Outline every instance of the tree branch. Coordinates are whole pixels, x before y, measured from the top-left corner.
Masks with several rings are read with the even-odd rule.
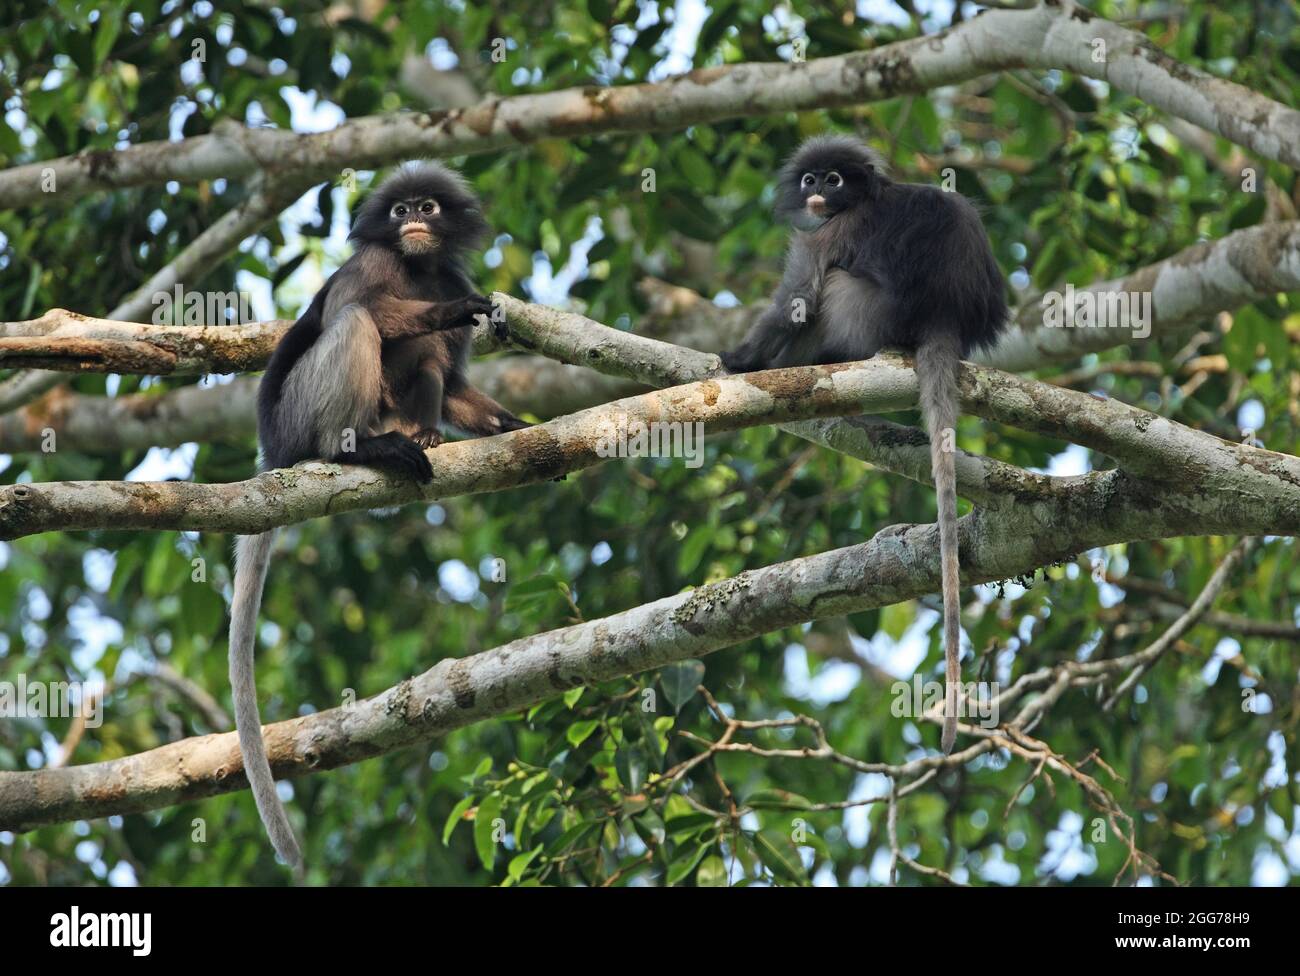
[[[176,375],[261,369],[290,322],[283,320],[223,326],[146,326],[89,317],[54,308],[35,320],[0,323],[0,362],[76,371],[133,372]],[[1268,224],[1237,231],[1217,241],[1196,244],[1167,259],[1117,279],[1078,288],[1077,293],[1148,292],[1152,293],[1151,341],[1202,317],[1282,292],[1300,289],[1300,221]],[[1010,330],[994,350],[979,357],[980,362],[1017,372],[1136,341],[1129,320],[1114,328],[1047,328],[1040,303],[1029,303],[1016,314],[1020,328]],[[723,310],[692,291],[659,283],[642,285],[653,306],[644,335],[670,335],[677,343],[697,349],[724,346],[742,332],[760,306]],[[475,333],[475,352],[482,354],[501,347],[481,328]],[[552,356],[603,371],[599,348],[582,361],[566,355]],[[611,374],[646,381],[632,362],[625,371]],[[548,377],[547,383],[564,384],[563,373]],[[698,352],[680,365],[703,363]]]
[[[495,490],[543,481],[599,463],[601,443],[615,424],[704,422],[715,432],[763,424],[911,407],[917,396],[915,373],[905,359],[883,354],[863,363],[785,369],[712,379],[629,398],[506,435],[444,444],[431,453],[436,479],[424,489],[369,468],[315,462],[265,473],[248,481],[213,486],[181,482],[58,482],[12,485],[0,489],[0,540],[46,531],[106,528],[182,529],[252,533],[322,515]],[[964,409],[982,417],[1080,443],[1114,457],[1186,509],[1189,529],[1205,532],[1206,519],[1241,525],[1243,534],[1290,534],[1300,532],[1300,458],[1223,440],[1124,404],[967,364],[959,379]],[[580,359],[599,348],[602,366],[627,350],[633,364],[616,367],[652,378],[656,369],[678,372],[690,358],[675,347],[662,363],[636,353],[665,344],[589,324],[617,338],[596,336],[589,347],[570,347],[569,354]],[[989,488],[997,488],[1007,502],[1057,501],[1075,485],[1075,479],[1019,478],[1016,468],[963,459],[958,466],[960,478],[976,463]],[[553,333],[535,332],[539,348],[571,342],[562,319]],[[538,307],[516,302],[511,313],[537,314]],[[541,310],[546,320],[581,317]],[[999,485],[993,479],[1006,473],[1016,479]],[[920,445],[894,448],[920,454]]]
[[[1275,496],[1281,507],[1271,511],[1291,525],[1300,513],[1285,514],[1286,498],[1300,486],[1300,459],[1224,440],[1128,405],[983,367],[964,365],[960,377],[963,410],[981,417],[1087,446],[1123,463],[1131,471],[1158,481],[1179,479],[1183,485],[1200,484],[1203,488],[1246,487],[1237,481],[1247,467],[1262,479],[1255,488],[1258,503]],[[498,293],[493,296],[506,313],[515,340],[542,353],[659,384],[696,370],[714,372],[716,357],[612,329],[578,315],[532,305]],[[898,428],[863,419],[833,420],[783,424],[782,428],[836,448],[923,483],[930,483],[928,438],[917,430],[910,439],[894,438]],[[974,487],[1007,498],[1036,490],[1051,493],[1051,482],[1027,483],[1018,469],[958,454],[958,480],[963,493]],[[914,377],[909,360],[884,352],[868,362],[899,369]],[[1008,474],[1015,474],[1014,481],[998,483]]]
[[[314,462],[269,472],[247,481],[213,486],[181,482],[57,482],[11,485],[0,489],[0,540],[44,531],[101,528],[180,528],[251,533],[317,516],[495,490],[548,480],[601,462],[602,443],[617,426],[638,422],[680,423],[703,422],[716,432],[788,420],[872,410],[896,410],[915,400],[915,375],[883,361],[790,369],[699,382],[618,401],[509,434],[445,444],[433,450],[434,482],[422,487],[371,468]]]
[[[1236,568],[1254,548],[1255,540],[1248,538],[1239,542],[1216,569],[1189,608],[1149,645],[1135,655],[1136,663],[1128,675],[1102,705],[1102,711],[1111,711],[1115,705],[1159,659],[1172,646],[1204,617]]]
[[[714,651],[784,627],[915,599],[936,589],[939,579],[937,532],[934,525],[886,527],[865,543],[762,568],[594,621],[529,637],[461,659],[444,659],[429,670],[371,698],[265,727],[267,751],[277,778],[334,768],[389,752],[486,719],[508,715],[581,684],[615,679]],[[1249,511],[1193,513],[1188,507],[1204,496],[1182,499],[1170,490],[1113,471],[1072,482],[1052,503],[977,510],[960,520],[962,576],[965,585],[1019,577],[1083,551],[1124,541],[1186,534],[1234,534],[1255,520]],[[246,788],[235,733],[195,737],[122,759],[61,769],[0,773],[0,829],[25,830],[49,823],[148,810]],[[910,765],[916,773],[947,761],[937,755]],[[1008,693],[1026,687],[1023,679]]]
[[[1300,222],[1291,221],[1265,224],[1237,231],[1217,240],[1196,244],[1166,259],[1122,277],[1077,288],[1077,297],[1089,292],[1100,297],[1103,308],[1107,294],[1151,294],[1150,335],[1143,339],[1133,334],[1133,304],[1114,328],[1045,328],[1043,305],[1030,301],[1017,312],[1018,327],[1008,331],[996,347],[976,359],[1012,371],[1028,370],[1129,343],[1153,342],[1215,312],[1232,309],[1274,294],[1300,289]]]
[[[295,174],[308,180],[325,179],[346,167],[373,168],[415,155],[449,156],[488,151],[551,137],[674,129],[730,118],[858,104],[960,83],[993,71],[1025,67],[1068,70],[1102,81],[1274,160],[1300,167],[1300,112],[1173,59],[1140,34],[1098,17],[1068,0],[1054,0],[1028,10],[993,10],[941,32],[859,52],[800,63],[749,63],[701,69],[663,82],[600,88],[590,87],[485,100],[464,109],[357,118],[324,133],[299,134],[277,129],[250,129],[228,121],[212,133],[175,142],[146,143],[119,150],[93,149],[66,157],[23,165],[0,172],[0,208],[15,208],[50,199],[42,190],[42,173],[52,169],[62,199],[91,191],[165,182],[240,177],[256,171]],[[1096,40],[1104,42],[1104,61],[1093,61]]]
[[[35,320],[0,324],[0,363],[9,366],[33,366],[69,372],[137,373],[147,375],[195,375],[249,371],[263,368],[291,321],[277,320],[249,324],[189,326],[150,325],[96,318],[56,307]]]
[[[141,320],[154,308],[153,296],[160,292],[168,292],[176,285],[186,281],[197,282],[244,239],[255,232],[305,189],[300,183],[271,182],[258,178],[254,182],[250,195],[198,235],[170,262],[158,271],[133,294],[108,313],[107,319]],[[36,370],[17,374],[0,383],[0,414],[5,414],[36,399],[60,384],[65,378],[57,371]],[[60,310],[54,310],[33,323],[17,323],[16,335],[21,335],[22,327],[46,321],[51,315],[62,316],[64,321],[50,323],[55,330],[74,314]],[[6,360],[5,338],[0,338],[0,364]],[[39,356],[17,365],[43,366]],[[10,324],[0,325],[0,336],[8,336]],[[23,348],[20,342],[13,358],[22,359]],[[52,364],[58,370],[62,362],[61,358]]]
[[[147,392],[111,397],[80,394],[57,388],[23,409],[0,416],[0,453],[35,452],[45,447],[46,431],[54,433],[54,449],[97,455],[112,454],[125,450],[142,451],[154,446],[173,447],[186,442],[219,442],[251,437],[256,429],[255,403],[259,379],[247,375],[219,385],[191,385],[160,393]]]

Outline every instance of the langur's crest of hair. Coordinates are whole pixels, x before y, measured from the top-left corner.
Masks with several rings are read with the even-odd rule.
[[[478,197],[460,174],[438,162],[418,161],[403,164],[378,186],[356,210],[349,238],[353,242],[392,245],[396,244],[396,230],[390,218],[392,207],[402,201],[419,201],[426,198],[435,199],[440,209],[431,222],[435,232],[445,245],[458,252],[475,248],[482,243],[489,231]]]
[[[801,144],[779,172],[775,205],[777,216],[788,217],[803,211],[804,201],[801,195],[801,178],[804,173],[835,170],[845,179],[845,189],[866,200],[874,199],[889,181],[887,168],[881,155],[857,137],[840,134],[813,136]]]

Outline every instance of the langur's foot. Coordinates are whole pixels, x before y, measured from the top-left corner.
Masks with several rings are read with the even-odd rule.
[[[343,454],[337,459],[346,463],[360,464],[394,472],[414,479],[420,483],[430,483],[434,477],[432,467],[422,448],[413,439],[395,431],[361,440],[354,451]]]
[[[411,439],[422,449],[431,449],[436,447],[443,443],[445,439],[443,435],[437,428],[431,427],[424,428],[411,435]]]
[[[734,374],[752,371],[752,365],[740,350],[730,350],[719,353],[723,366],[728,372]]]
[[[535,425],[515,416],[507,413],[499,416],[497,419],[502,433],[528,428]]]

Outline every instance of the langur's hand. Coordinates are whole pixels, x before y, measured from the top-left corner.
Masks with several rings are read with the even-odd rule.
[[[477,319],[479,315],[486,316],[491,323],[495,307],[490,299],[481,295],[473,294],[460,300],[458,317],[462,320],[456,324],[473,326],[477,324]]]
[[[430,331],[436,331],[475,326],[479,315],[490,316],[495,308],[489,299],[481,295],[473,294],[463,298],[433,305],[428,312],[426,322]]]

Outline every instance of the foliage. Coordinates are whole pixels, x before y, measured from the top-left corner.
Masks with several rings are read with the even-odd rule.
[[[928,600],[773,634],[663,671],[587,688],[428,745],[293,782],[292,810],[313,881],[334,883],[609,884],[881,883],[890,857],[886,805],[828,806],[888,794],[887,780],[823,761],[726,752],[668,778],[724,730],[697,683],[734,719],[816,718],[837,751],[869,761],[902,762],[935,747],[937,730],[891,715],[892,680],[941,674],[937,616]],[[600,233],[569,295],[592,318],[629,327],[646,311],[635,284],[649,273],[728,299],[760,301],[775,281],[786,236],[766,215],[772,171],[803,136],[830,128],[867,132],[905,179],[935,181],[939,165],[955,164],[959,188],[981,203],[999,259],[1022,298],[1051,287],[1113,277],[1265,218],[1263,195],[1243,192],[1137,99],[1068,74],[1012,72],[936,93],[840,110],[746,118],[679,131],[557,139],[455,161],[484,196],[501,239],[477,272],[483,288],[527,295],[539,264],[560,268]],[[861,541],[885,525],[933,520],[932,494],[769,428],[710,438],[700,470],[670,459],[614,462],[539,488],[301,524],[285,532],[264,601],[260,691],[266,721],[375,693],[435,663],[580,619],[592,620],[742,570]],[[451,58],[479,92],[507,94],[659,79],[669,69],[790,58],[789,41],[806,35],[809,59],[882,44],[944,24],[854,20],[836,3],[714,2],[693,45],[666,5],[628,0],[361,3],[345,18],[329,3],[82,2],[11,2],[0,48],[0,158],[6,166],[124,144],[209,133],[222,118],[289,128],[302,92],[348,117],[429,107],[399,82],[405,57]],[[1073,763],[1103,759],[1089,768],[1135,821],[1136,845],[1181,882],[1229,885],[1290,878],[1297,870],[1296,645],[1202,623],[1110,713],[1081,690],[1064,697],[1035,732]],[[224,632],[232,540],[216,536],[99,532],[32,537],[0,548],[0,680],[110,679],[103,727],[86,732],[72,761],[111,760],[210,729],[192,707],[148,679],[149,662],[161,659],[228,705]],[[899,800],[897,832],[906,855],[976,883],[1093,883],[1131,877],[1128,854],[1077,785],[994,753]],[[62,306],[102,315],[249,192],[242,180],[100,192],[0,215],[0,302],[10,320]],[[1191,599],[1231,547],[1231,539],[1189,538],[1114,548],[1038,574],[1030,586],[985,587],[965,624],[981,671],[1002,681],[1069,657],[1129,653],[1167,625],[1159,593],[1096,583],[1091,559]],[[288,878],[272,861],[250,795],[239,793],[146,814],[0,836],[0,883],[274,884]],[[1186,374],[1106,373],[1094,385],[1107,394],[1235,439],[1240,425],[1280,452],[1300,449],[1300,294],[1242,308],[1226,332],[1207,317],[1201,354],[1227,357],[1192,388]],[[1289,6],[1229,0],[1182,4],[1137,25],[1167,53],[1293,105],[1300,104],[1300,23]],[[342,255],[327,234],[341,198],[325,185],[302,220],[284,220],[209,270],[204,288],[233,289],[241,272],[272,287],[276,313],[291,317]],[[1217,601],[1217,611],[1299,624],[1300,565],[1293,540],[1271,540],[1257,549]],[[98,458],[65,453],[12,457],[0,480],[120,479],[146,459],[136,452]],[[0,720],[0,769],[38,768],[56,756],[66,720]],[[962,447],[1022,466],[1049,467],[1065,444],[963,420]],[[255,459],[251,439],[198,446],[192,478],[213,483],[247,477]],[[159,391],[192,381],[79,375],[71,383],[81,393]],[[1084,362],[1172,362],[1187,339],[1133,344]],[[736,740],[781,750],[815,744],[806,726],[738,733]],[[1294,173],[1258,162],[1260,176],[1295,197]],[[1138,5],[1104,2],[1096,12],[1126,21]],[[1243,690],[1267,696],[1270,711],[1242,711]],[[197,39],[208,45],[201,72],[185,67]],[[511,40],[503,64],[489,57],[496,37]],[[656,170],[656,193],[641,192],[644,169]],[[687,259],[707,244],[708,270]],[[933,881],[902,868],[903,884]]]

